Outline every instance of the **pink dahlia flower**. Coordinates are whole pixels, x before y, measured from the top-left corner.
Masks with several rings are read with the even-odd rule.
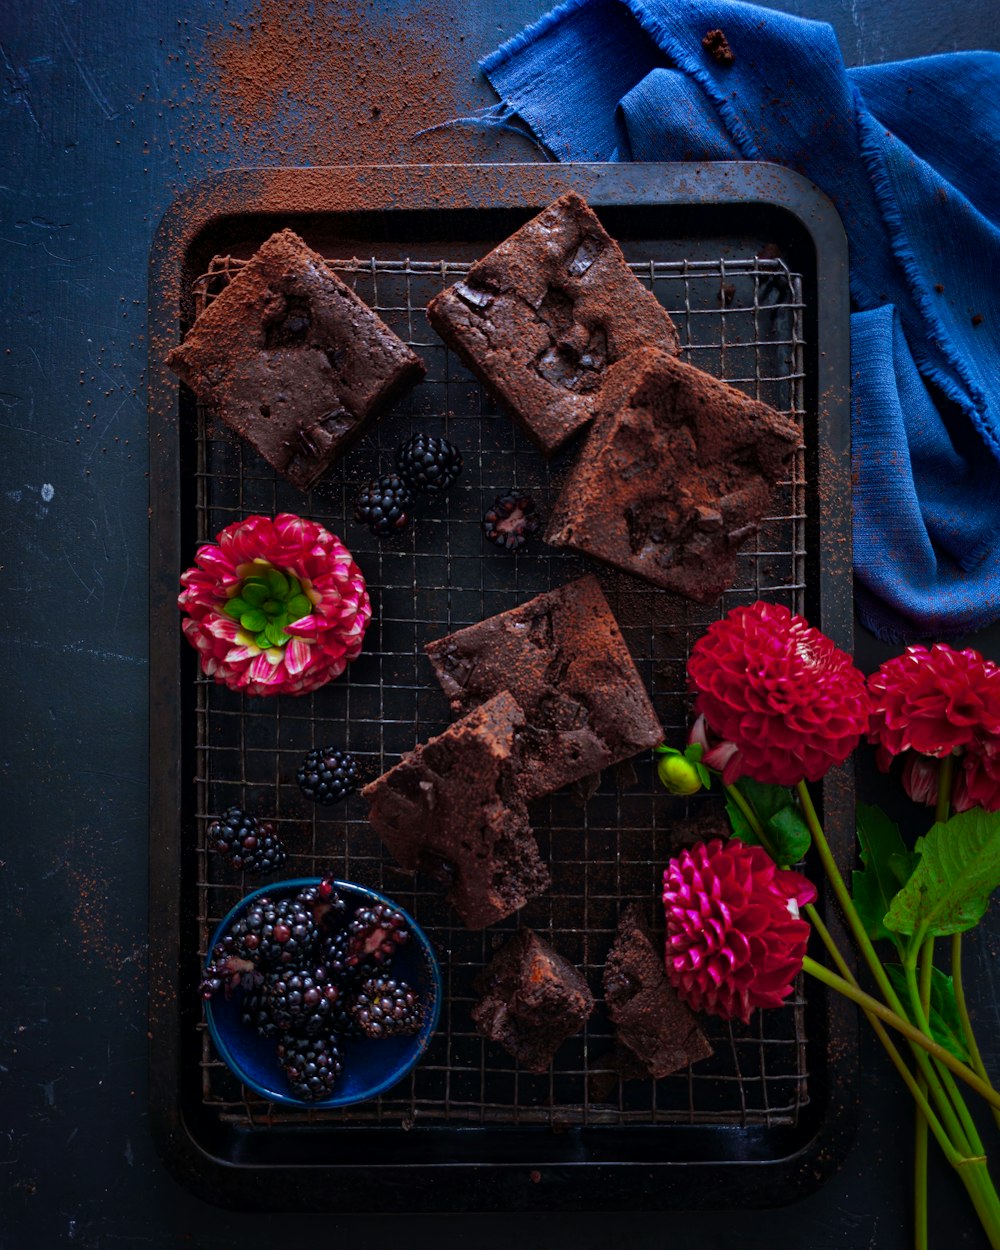
[[[667,927],[666,962],[668,977],[680,996],[692,1009],[746,1022],[755,1008],[779,1007],[791,992],[805,954],[811,926],[799,917],[799,907],[815,900],[816,887],[797,871],[778,868],[763,849],[734,840],[698,843],[671,860],[664,874],[663,898]]]
[[[340,675],[359,654],[371,611],[364,578],[342,541],[321,526],[290,513],[272,518],[254,514],[221,530],[214,544],[199,548],[194,565],[182,574],[178,603],[186,618],[181,625],[189,641],[200,651],[202,672],[228,687],[252,695],[307,694]]]
[[[901,655],[888,660],[867,681],[872,704],[869,740],[877,745],[880,765],[887,769],[890,757],[912,750],[926,756],[940,757],[961,749],[972,748],[985,739],[1000,738],[1000,668],[971,649],[956,651],[944,643],[930,647],[911,646]]]
[[[723,620],[713,623],[693,647],[688,665],[689,683],[697,692],[695,712],[704,716],[715,738],[735,746],[723,768],[727,784],[746,774],[759,782],[788,786],[819,779],[854,750],[869,722],[869,701],[864,678],[851,659],[828,638],[785,607],[759,601],[750,606],[733,609]]]

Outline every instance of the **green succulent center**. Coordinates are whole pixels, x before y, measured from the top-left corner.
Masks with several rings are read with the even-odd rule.
[[[226,615],[239,622],[242,631],[251,637],[261,650],[284,647],[291,639],[285,631],[288,625],[310,614],[314,608],[312,602],[305,593],[301,582],[293,575],[262,562],[239,585],[236,595],[228,600],[223,609]]]

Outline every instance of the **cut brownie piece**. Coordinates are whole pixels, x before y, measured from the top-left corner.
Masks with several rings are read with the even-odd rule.
[[[603,976],[605,1002],[616,1031],[618,1069],[624,1080],[647,1076],[657,1079],[712,1054],[712,1048],[700,1028],[696,1016],[679,999],[667,978],[663,951],[656,949],[642,921],[638,907],[634,904],[626,907],[621,916],[615,942],[609,954]]]
[[[735,578],[737,549],[756,531],[802,437],[794,423],[771,408],[665,352],[650,347],[610,368],[593,428],[553,510],[545,537],[547,543],[585,553],[701,603],[715,600]]]
[[[172,350],[166,362],[216,414],[298,489],[308,490],[361,431],[367,420],[405,385],[423,374],[423,362],[294,232],[286,229],[270,237],[199,317],[181,345]]]
[[[526,723],[520,734],[523,764],[523,788],[528,799],[544,795],[658,744],[664,735],[644,686],[596,578],[590,574],[510,610],[429,644],[425,649],[455,713],[465,713],[506,688],[522,707]]]
[[[396,766],[365,787],[362,793],[369,803],[369,821],[402,868],[434,875],[448,884],[448,898],[468,929],[479,929],[505,918],[548,887],[550,878],[529,826],[525,803],[518,780],[520,765],[516,733],[524,724],[523,713],[511,694],[503,693],[481,706],[435,738],[407,753]]]
[[[426,310],[432,326],[474,372],[500,396],[544,454],[550,455],[591,419],[609,365],[646,344],[658,344],[670,352],[677,351],[678,334],[667,312],[633,275],[621,251],[581,196],[568,192],[471,267],[466,277],[434,298]]]
[[[501,1045],[529,1072],[539,1073],[548,1068],[557,1049],[566,1039],[579,1031],[593,1010],[594,999],[584,979],[577,969],[529,928],[521,928],[495,955],[475,983],[483,998],[471,1009],[476,1030],[484,1037]]]

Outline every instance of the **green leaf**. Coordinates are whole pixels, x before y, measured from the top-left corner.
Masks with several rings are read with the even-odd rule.
[[[938,936],[963,932],[973,927],[985,913],[992,892],[1000,882],[1000,813],[988,813],[977,808],[956,815],[946,822],[936,824],[915,845],[921,857],[916,869],[894,899],[885,920],[886,927],[898,933]]]
[[[932,1038],[962,1062],[968,1062],[970,1057],[968,1048],[961,1024],[952,978],[936,967],[932,969],[929,1020]],[[904,969],[900,964],[890,963],[885,966],[894,987],[904,1002],[909,1002],[909,993]]]
[[[759,845],[759,840],[754,833],[742,811],[731,798],[727,797],[725,807],[733,832],[733,836],[749,845]]]
[[[783,787],[761,783],[748,778],[741,778],[737,784],[741,792],[756,814],[762,826],[766,826],[773,816],[787,807],[795,805],[795,798],[791,791]]]
[[[902,950],[898,937],[886,927],[885,918],[895,895],[910,873],[918,857],[908,851],[897,826],[877,807],[859,804],[857,809],[856,824],[861,860],[865,870],[853,872],[852,897],[866,931],[873,940],[888,939]]]
[[[269,589],[263,581],[252,580],[247,579],[241,589],[241,598],[252,607],[259,607],[269,596]]]
[[[284,599],[288,592],[288,583],[286,577],[278,570],[272,568],[267,572],[266,579],[272,596],[279,599]]]
[[[240,616],[240,624],[245,631],[252,634],[257,634],[266,627],[267,619],[263,612],[258,609],[249,608]]]
[[[786,788],[764,784],[743,777],[736,785],[753,810],[765,831],[765,835],[780,864],[792,864],[802,859],[811,844],[811,834],[792,793]],[[760,845],[761,841],[754,832],[742,811],[732,799],[727,798],[726,809],[735,837],[750,845]]]
[[[312,603],[305,595],[297,594],[290,599],[287,604],[287,609],[291,620],[297,620],[308,615],[312,612],[313,607]]]
[[[223,611],[232,618],[239,620],[244,612],[250,610],[250,605],[239,597],[235,597],[227,602],[224,606]]]
[[[776,813],[767,821],[766,832],[780,864],[794,864],[803,859],[811,844],[811,836],[807,823],[797,806],[789,805]]]
[[[289,637],[284,631],[283,625],[278,621],[273,621],[267,623],[264,629],[264,634],[268,642],[273,646],[278,647],[282,646],[289,641]]]

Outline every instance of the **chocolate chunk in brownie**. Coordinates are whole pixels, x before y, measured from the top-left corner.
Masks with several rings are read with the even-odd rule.
[[[712,376],[652,347],[611,367],[594,424],[553,510],[544,540],[599,559],[700,603],[714,600],[735,580],[737,551],[756,531],[771,502],[773,487],[786,474],[801,437],[793,421]]]
[[[647,1077],[659,1078],[713,1054],[712,1048],[700,1028],[696,1016],[681,1002],[667,979],[663,949],[654,946],[636,905],[631,904],[622,912],[616,937],[603,972],[604,998],[616,1032],[618,1070],[624,1079]]]
[[[206,405],[296,487],[307,491],[359,434],[366,422],[406,384],[417,380],[425,368],[419,357],[290,229],[271,236],[197,319],[182,344],[171,351],[166,362]]]
[[[524,715],[513,696],[504,692],[481,706],[441,734],[404,755],[397,765],[364,788],[371,824],[402,869],[427,873],[447,883],[449,900],[468,929],[478,929],[502,920],[548,887],[550,878],[529,825],[519,781],[520,763],[516,733],[524,725]]]
[[[483,997],[471,1010],[476,1030],[484,1037],[501,1045],[529,1072],[539,1073],[548,1068],[557,1049],[564,1041],[582,1028],[594,1006],[593,996],[578,970],[529,928],[521,928],[497,953],[476,980],[476,987]]]
[[[662,730],[640,676],[596,578],[590,574],[499,615],[432,642],[425,648],[440,683],[455,713],[465,713],[506,688],[522,707],[526,722],[521,732],[524,794],[530,799],[544,795],[662,742]]]
[[[466,277],[434,298],[427,308],[428,319],[443,339],[510,409],[540,449],[548,456],[591,420],[610,365],[645,344],[658,344],[669,352],[677,352],[678,334],[667,312],[631,272],[622,253],[584,200],[575,193],[566,193],[470,268]]]

